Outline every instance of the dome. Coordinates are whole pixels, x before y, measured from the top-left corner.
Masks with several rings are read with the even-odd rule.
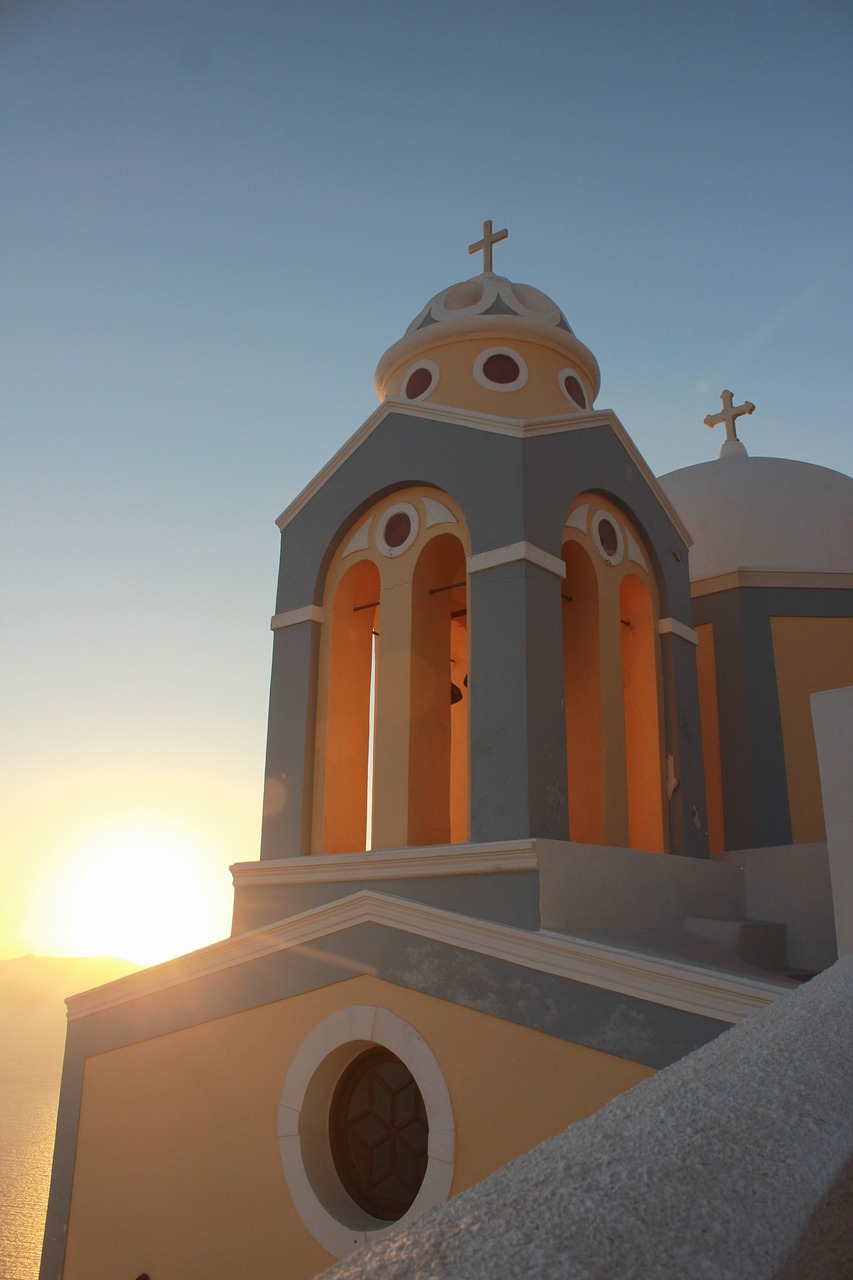
[[[600,372],[594,354],[575,336],[561,308],[541,290],[487,271],[464,281],[453,284],[434,295],[418,313],[401,338],[384,353],[376,369],[375,384],[379,400],[406,398],[406,382],[415,369],[419,375],[415,393],[408,392],[408,398],[525,418],[590,410],[600,388]],[[469,370],[480,353],[511,357],[517,376],[502,389],[520,392],[529,383],[527,393],[513,396],[513,404],[498,394],[475,371],[473,378],[481,384],[475,388],[462,369]]]
[[[685,522],[695,542],[690,551],[690,576],[693,581],[740,570],[803,573],[853,573],[853,478],[829,468],[789,459],[747,456],[745,452],[725,454],[719,459],[687,467],[660,477],[659,483]]]
[[[527,284],[515,284],[508,279],[489,272],[453,285],[434,295],[405,331],[408,336],[435,324],[457,324],[476,317],[491,316],[513,316],[547,326],[561,329],[569,335],[573,333],[564,315],[556,303],[540,290]]]

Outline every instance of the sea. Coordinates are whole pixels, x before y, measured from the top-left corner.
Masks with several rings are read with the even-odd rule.
[[[0,1279],[5,1280],[37,1280],[47,1204],[66,1028],[65,1007],[62,1003],[0,1006]]]

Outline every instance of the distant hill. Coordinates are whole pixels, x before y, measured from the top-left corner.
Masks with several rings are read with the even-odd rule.
[[[48,957],[27,955],[10,959],[0,960],[0,1006],[43,1005],[61,1005],[66,997],[102,984],[136,971],[142,966],[112,957]]]

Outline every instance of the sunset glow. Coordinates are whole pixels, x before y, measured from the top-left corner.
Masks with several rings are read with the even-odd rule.
[[[37,895],[31,932],[41,952],[72,955],[113,955],[147,965],[159,962],[226,937],[230,929],[230,882],[226,868],[217,873],[206,842],[176,822],[131,816],[92,829],[68,844],[59,869]]]

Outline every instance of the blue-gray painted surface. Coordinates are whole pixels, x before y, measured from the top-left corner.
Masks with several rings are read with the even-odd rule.
[[[474,554],[526,541],[559,558],[565,514],[578,492],[598,490],[620,505],[643,532],[658,585],[662,614],[692,624],[686,545],[664,506],[617,436],[606,413],[584,429],[522,438],[474,429],[462,424],[391,412],[320,487],[282,530],[277,612],[321,603],[326,570],[342,537],[377,500],[396,489],[423,484],[443,490],[458,501],[465,515]],[[471,840],[537,837],[564,839],[568,836],[561,644],[560,579],[525,561],[471,574],[469,609],[471,641],[470,698]],[[317,693],[316,647],[301,647],[295,637],[275,640],[266,771],[269,778],[300,780],[288,792],[287,808],[264,819],[262,857],[296,857],[310,848],[311,721]],[[664,659],[667,750],[681,771],[670,806],[670,851],[703,854],[705,803],[693,652]]]
[[[375,880],[353,880],[235,888],[232,934],[267,926],[301,913],[362,891],[370,891],[419,902],[442,909],[534,931],[539,929],[539,876],[536,870]]]
[[[718,703],[726,850],[732,850],[791,844],[792,833],[771,621],[772,617],[853,617],[853,592],[836,589],[741,587],[699,597],[693,602],[696,625],[710,623],[713,627]]]

